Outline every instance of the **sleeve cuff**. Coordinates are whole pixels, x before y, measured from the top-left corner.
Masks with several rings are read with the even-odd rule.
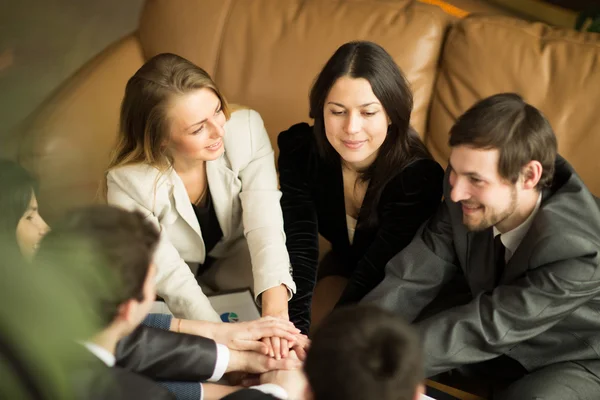
[[[262,301],[261,294],[265,291],[278,286],[282,285],[286,286],[288,293],[288,302],[296,292],[296,286],[291,276],[276,280],[278,281],[274,283],[269,283],[263,282],[262,285],[255,285],[255,301],[258,306],[262,306]]]
[[[199,400],[204,400],[204,392],[202,383],[199,383],[200,387],[200,391]]]
[[[216,382],[220,380],[223,376],[227,369],[229,363],[230,355],[230,351],[227,346],[220,344],[216,344],[217,348],[216,362],[214,371],[212,376],[207,380],[210,382]]]
[[[147,326],[157,328],[163,330],[169,330],[173,316],[168,314],[152,313],[154,314],[148,314],[142,323]]]
[[[268,384],[263,384],[250,387],[253,389],[258,390],[266,394],[269,394],[281,400],[288,400],[289,398],[288,394],[285,389],[278,385],[270,383],[266,383]]]

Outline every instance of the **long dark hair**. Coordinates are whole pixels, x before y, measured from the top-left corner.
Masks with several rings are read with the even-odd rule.
[[[10,160],[0,159],[0,186],[2,189],[0,192],[0,239],[7,248],[14,246],[17,250],[16,231],[19,222],[25,213],[29,206],[33,195],[38,193],[38,185],[36,180],[22,167],[16,163]]]
[[[412,93],[409,84],[401,71],[390,55],[380,46],[372,42],[364,41],[353,41],[339,47],[320,72],[310,92],[310,117],[314,119],[313,131],[320,156],[325,160],[332,163],[341,162],[339,155],[326,138],[324,122],[324,103],[332,87],[339,78],[346,76],[353,78],[364,78],[369,82],[375,95],[381,103],[392,124],[388,128],[387,136],[380,148],[376,159],[369,167],[360,173],[360,179],[364,182],[369,181],[369,194],[365,197],[362,207],[365,211],[366,220],[360,221],[368,226],[375,226],[378,222],[377,207],[383,191],[389,181],[414,160],[432,157],[420,139],[410,127],[410,117],[413,106]]]

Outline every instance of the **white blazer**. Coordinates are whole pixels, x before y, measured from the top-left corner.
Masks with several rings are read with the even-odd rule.
[[[270,288],[285,284],[292,295],[296,288],[291,276],[289,256],[285,244],[280,197],[272,147],[261,117],[256,111],[244,109],[234,112],[225,126],[224,144],[225,150],[221,157],[206,164],[208,181],[216,215],[224,236],[210,253],[215,258],[224,257],[235,242],[245,236],[248,244],[252,262],[255,297]],[[161,237],[155,256],[157,292],[163,298],[175,316],[191,319],[221,321],[203,293],[186,261],[192,263],[204,263],[206,254],[201,230],[182,180],[172,168],[162,174],[154,167],[147,164],[134,164],[113,169],[107,173],[107,202],[131,210],[140,210],[161,230]]]

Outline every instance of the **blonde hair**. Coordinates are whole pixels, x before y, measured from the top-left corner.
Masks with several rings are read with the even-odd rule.
[[[168,108],[174,96],[186,94],[204,88],[212,90],[221,102],[223,112],[228,120],[230,116],[230,109],[225,99],[208,73],[184,58],[170,53],[164,53],[155,56],[148,60],[127,82],[125,93],[121,106],[118,139],[105,174],[101,191],[101,197],[106,200],[106,173],[112,169],[131,164],[146,163],[155,167],[163,174],[172,163],[163,144],[169,140],[169,121],[167,115]]]

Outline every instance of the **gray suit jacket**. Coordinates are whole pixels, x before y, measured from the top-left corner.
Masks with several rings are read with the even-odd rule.
[[[502,273],[499,285],[495,286],[492,228],[481,232],[468,232],[462,223],[461,205],[450,201],[447,175],[444,184],[445,201],[435,215],[423,225],[409,246],[392,258],[386,267],[386,277],[363,301],[377,304],[396,313],[412,323],[422,310],[456,274],[464,274],[472,295],[471,302],[444,310],[417,323],[422,335],[427,377],[463,365],[485,361],[504,354],[518,361],[529,371],[560,361],[596,359],[600,356],[600,210],[598,202],[567,162],[558,156],[553,186],[544,191],[541,206],[528,232]]]

